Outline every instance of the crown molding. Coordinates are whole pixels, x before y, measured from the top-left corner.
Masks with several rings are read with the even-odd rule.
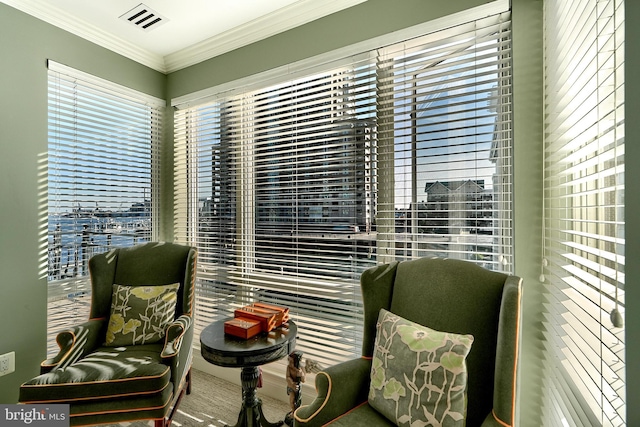
[[[50,4],[52,2],[46,2],[30,0],[0,0],[1,2],[64,30],[151,68],[162,72],[166,72],[165,67],[164,58],[160,55],[151,52],[114,35],[106,32],[95,26],[79,20],[68,13]]]
[[[331,14],[352,7],[368,0],[324,0],[320,2],[316,0],[302,0],[288,6],[225,32],[184,49],[165,56],[165,64],[168,72],[172,72],[198,63],[272,36]]]
[[[288,30],[364,2],[365,0],[302,0],[245,24],[186,48],[165,56],[156,54],[85,22],[79,21],[70,14],[46,2],[34,0],[0,0],[3,3],[114,52],[163,73],[173,72]]]

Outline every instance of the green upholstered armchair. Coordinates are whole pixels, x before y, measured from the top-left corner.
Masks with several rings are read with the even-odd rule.
[[[154,420],[156,426],[168,426],[174,411],[184,392],[190,393],[194,305],[194,283],[196,271],[196,250],[191,247],[168,243],[152,242],[128,248],[117,249],[92,257],[89,262],[92,289],[90,317],[86,322],[59,333],[56,340],[61,349],[56,356],[43,362],[40,375],[21,385],[19,396],[20,403],[48,403],[69,404],[71,415],[70,424],[74,426],[142,420]]]
[[[331,366],[315,376],[317,396],[309,405],[299,407],[294,414],[295,427],[324,425],[356,427],[360,426],[395,425],[373,408],[368,398],[372,366],[379,312],[383,308],[405,319],[438,331],[474,335],[471,349],[466,358],[467,382],[466,426],[514,426],[520,321],[521,278],[490,271],[468,261],[449,259],[423,258],[416,260],[390,263],[368,269],[361,275],[361,287],[364,306],[364,325],[362,357]]]

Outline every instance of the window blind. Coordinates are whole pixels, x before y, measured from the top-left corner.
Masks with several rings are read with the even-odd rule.
[[[543,280],[545,284],[544,324],[545,348],[545,394],[544,425],[575,426],[589,425],[620,426],[625,425],[624,303],[625,278],[624,153],[624,5],[622,0],[602,1],[577,1],[545,2],[545,119],[544,186],[545,216]]]
[[[512,270],[512,203],[511,68],[509,12],[503,12],[481,18],[315,66],[304,74],[286,75],[279,81],[235,82],[235,89],[209,93],[205,102],[187,102],[176,104],[175,121],[176,160],[175,239],[199,247],[199,268],[197,280],[197,331],[214,320],[233,316],[233,309],[257,300],[287,306],[299,328],[298,348],[310,359],[329,365],[361,354],[362,304],[358,277],[367,268],[383,262],[433,255],[473,260],[494,270]]]
[[[161,134],[161,123],[164,101],[95,77],[49,60],[48,67],[48,192],[47,233],[48,321],[48,353],[56,353],[55,334],[64,327],[87,320],[90,300],[90,287],[88,275],[88,261],[91,256],[108,250],[150,240],[153,235],[156,220],[158,151]]]

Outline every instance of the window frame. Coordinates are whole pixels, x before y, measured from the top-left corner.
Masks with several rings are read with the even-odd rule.
[[[174,99],[170,102],[175,109],[175,139],[177,146],[175,180],[176,188],[174,234],[176,241],[198,245],[197,230],[186,227],[186,222],[197,223],[199,209],[194,207],[193,200],[202,196],[195,187],[190,188],[188,184],[199,177],[197,161],[189,160],[189,155],[198,152],[212,150],[209,146],[198,147],[196,142],[208,132],[223,132],[205,124],[198,128],[198,106],[214,105],[233,99],[249,112],[254,107],[246,94],[259,91],[261,87],[276,87],[286,81],[294,81],[305,76],[314,74],[315,67],[321,66],[333,70],[335,81],[339,79],[339,71],[354,61],[359,61],[363,64],[375,59],[382,40],[378,39],[323,56],[270,71]],[[235,188],[236,201],[230,211],[236,212],[236,225],[239,231],[238,236],[230,241],[230,248],[252,242],[255,213],[242,206],[252,206],[256,203],[250,191],[257,185],[251,171],[257,166],[250,160],[238,174],[238,181]],[[254,297],[251,286],[247,285],[247,291],[242,295],[231,295],[229,288],[226,295],[212,293],[201,287],[196,293],[204,301],[198,321],[203,322],[201,329],[211,320],[212,313],[219,309],[223,316],[233,314],[215,306],[223,302],[231,306],[250,301]],[[438,31],[468,22],[472,18],[484,17],[499,8],[501,12],[508,10],[508,2],[497,2],[457,15],[454,19],[450,17],[411,29],[412,37]],[[504,221],[500,219],[497,226],[510,231],[500,236],[501,246],[509,249],[505,256],[501,257],[493,264],[503,271],[512,271],[513,237],[512,220]],[[201,255],[206,257],[200,263],[199,277],[216,283],[215,269],[224,269],[221,277],[230,274],[226,265],[207,265],[213,257]],[[360,271],[352,270],[350,274],[353,284],[351,304],[361,304],[356,287]],[[387,243],[378,247],[378,262],[389,262],[396,256],[382,256],[394,239],[388,239]],[[237,135],[246,134],[251,135],[255,130],[250,120],[244,120],[242,129],[233,130]],[[387,221],[390,227],[394,228],[395,201],[390,199],[391,208],[387,210]],[[238,251],[238,256],[248,260],[242,270],[244,274],[254,267],[246,252]],[[298,274],[289,286],[296,287],[304,293],[305,285]],[[507,139],[512,140],[510,121],[504,121],[506,128],[495,131],[505,133]],[[512,199],[497,203],[512,215]],[[376,162],[385,162],[393,168],[393,155],[381,160],[379,151]],[[505,152],[505,164],[513,165],[511,148]],[[503,111],[496,112],[497,117],[511,115],[510,103]],[[511,90],[498,90],[499,95],[510,99]],[[356,335],[354,349],[347,356],[352,356],[359,351]],[[241,150],[254,150],[249,144],[243,144]],[[310,279],[309,288],[321,282]],[[386,37],[382,46],[393,43]],[[256,279],[256,284],[265,279],[263,275]],[[510,73],[505,81],[511,84]],[[409,38],[406,31],[400,37]],[[219,106],[219,112],[228,108]],[[211,183],[215,178],[205,178]],[[231,129],[226,125],[218,128]],[[495,147],[497,153],[502,147]],[[304,322],[297,323],[304,328]],[[185,179],[186,174],[190,175],[190,179]],[[371,48],[372,42],[377,47]],[[365,51],[365,44],[370,50]],[[503,121],[498,119],[501,127]],[[379,188],[381,183],[375,183]]]
[[[159,174],[162,125],[166,101],[89,74],[48,59],[48,118],[47,203],[42,212],[42,222],[48,226],[42,230],[42,258],[47,260],[43,273],[47,280],[48,298],[48,354],[53,355],[58,351],[54,335],[64,328],[88,320],[91,293],[88,266],[90,256],[118,247],[128,246],[157,238],[159,219]]]

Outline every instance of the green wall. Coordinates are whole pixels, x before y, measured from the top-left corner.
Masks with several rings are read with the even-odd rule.
[[[543,83],[542,0],[512,0],[513,61],[514,163],[514,211],[515,273],[523,278],[523,317],[520,374],[520,398],[519,417],[522,426],[540,427],[540,402],[541,380],[540,361],[542,357],[541,340],[541,294],[542,286],[538,279],[541,265],[542,206],[543,194],[542,190],[543,116]]]
[[[47,225],[39,222],[39,211],[46,208],[46,192],[40,179],[46,178],[45,166],[47,147],[47,73],[46,60],[50,59],[161,98],[165,98],[166,76],[36,19],[4,4],[0,4],[0,145],[2,149],[0,156],[0,270],[2,277],[0,284],[0,354],[16,351],[16,372],[0,377],[0,403],[16,403],[20,383],[38,373],[40,363],[45,357],[45,344],[47,305],[46,279],[40,277],[39,234]]]
[[[488,2],[484,0],[405,0],[401,2],[386,0],[369,0],[357,6],[165,76],[4,5],[0,4],[0,141],[3,150],[0,159],[0,270],[3,274],[0,301],[0,354],[16,350],[17,372],[0,378],[0,403],[15,402],[19,384],[36,373],[45,353],[46,305],[46,281],[38,276],[38,234],[44,225],[37,222],[45,195],[38,181],[47,147],[46,132],[46,59],[50,58],[62,63],[167,100],[356,43]],[[513,12],[515,183],[515,221],[516,273],[525,279],[522,356],[521,407],[521,426],[539,426],[541,345],[541,286],[538,281],[540,258],[541,215],[542,101],[542,0],[512,0]],[[631,287],[626,290],[627,378],[640,377],[638,358],[640,352],[640,316],[634,313],[640,306],[640,289]],[[166,144],[162,154],[163,238],[171,241],[173,177],[172,115],[169,111],[166,129]],[[640,3],[628,1],[626,19],[627,40],[639,40]],[[626,97],[627,118],[640,107],[640,81],[627,72],[626,93],[639,95]],[[637,159],[640,166],[640,146],[627,143],[627,182],[640,182],[640,168],[634,168]],[[627,259],[635,259],[640,252],[639,230],[633,221],[627,221]],[[628,189],[626,196],[626,216],[631,219],[638,210],[640,195]],[[628,381],[627,402],[640,401],[640,384]],[[628,425],[640,425],[640,407],[632,404],[628,406]],[[640,132],[640,122],[627,119],[626,135],[632,141]],[[630,262],[626,274],[628,284],[640,275],[640,265]],[[640,58],[627,44],[627,70],[634,69]]]

